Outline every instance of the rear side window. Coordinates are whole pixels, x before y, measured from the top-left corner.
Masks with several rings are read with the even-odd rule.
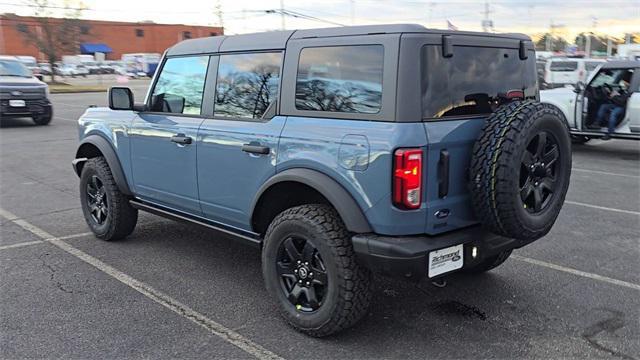
[[[151,110],[157,112],[199,115],[201,111],[203,94],[209,56],[198,56],[196,57],[186,57],[170,58],[165,62],[154,88],[151,99]]]
[[[377,113],[381,110],[384,47],[380,45],[355,45],[347,46],[304,48],[300,54],[296,83],[295,108],[300,110],[353,113]]]
[[[557,72],[568,72],[577,70],[579,64],[575,61],[552,61],[550,67],[550,71]]]
[[[261,118],[267,109],[278,97],[278,88],[280,80],[280,70],[282,59],[282,53],[254,53],[252,54],[236,54],[220,56],[216,89],[214,116],[221,117],[257,119]]]
[[[518,49],[488,48],[475,47],[455,46],[452,57],[446,58],[441,55],[441,46],[427,45],[422,48],[422,83],[423,117],[429,119],[456,116],[467,116],[492,113],[500,103],[512,97],[523,98],[532,98],[536,96],[536,87],[537,75],[535,57],[530,54],[527,60],[520,60]]]

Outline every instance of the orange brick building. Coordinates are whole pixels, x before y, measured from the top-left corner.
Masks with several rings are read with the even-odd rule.
[[[119,60],[124,53],[161,53],[169,47],[184,39],[222,35],[224,29],[220,27],[173,24],[159,24],[151,22],[141,22],[137,23],[93,20],[79,20],[79,34],[80,43],[95,44],[105,44],[113,51],[107,54],[106,59]],[[23,33],[25,30],[40,33],[39,25],[36,18],[32,17],[19,16],[12,14],[0,14],[0,55],[21,55],[34,56],[40,61],[46,61],[44,54],[26,40]],[[61,23],[62,19],[49,18],[51,24]],[[77,51],[73,53],[60,55],[68,55],[81,54],[79,45]]]

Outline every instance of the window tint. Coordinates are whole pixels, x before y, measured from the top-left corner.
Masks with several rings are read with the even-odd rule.
[[[261,118],[271,103],[277,99],[282,53],[256,53],[250,54],[221,55],[220,59],[216,89],[215,108],[215,115],[224,117]]]
[[[297,74],[295,106],[299,110],[305,110],[356,113],[376,113],[381,110],[384,49],[382,45],[367,45],[365,46],[350,46],[306,48],[301,51]]]
[[[422,79],[423,117],[428,118],[438,118],[446,116],[460,116],[492,113],[499,104],[510,98],[535,98],[537,75],[534,56],[529,56],[527,60],[520,60],[518,49],[487,48],[454,46],[453,57],[447,58],[442,56],[440,46],[423,46],[422,55]]]
[[[550,70],[556,72],[568,72],[577,70],[578,64],[576,61],[552,61],[550,66]]]
[[[201,110],[205,79],[209,57],[207,56],[200,56],[198,57],[185,57],[171,58],[166,61],[159,76],[152,95],[151,107],[152,111],[161,112],[187,114],[200,114]]]

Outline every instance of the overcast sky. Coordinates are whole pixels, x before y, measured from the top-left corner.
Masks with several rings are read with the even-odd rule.
[[[287,16],[284,23],[287,29],[335,26],[330,23],[345,24],[419,23],[432,28],[447,28],[447,20],[461,30],[481,30],[481,21],[484,17],[485,2],[469,0],[435,1],[403,0],[334,0],[316,1],[284,0],[284,9],[312,16],[325,21],[309,20]],[[556,32],[571,38],[581,31],[593,31],[620,37],[626,32],[640,32],[640,0],[567,0],[563,1],[543,0],[498,0],[489,2],[489,18],[493,20],[496,32],[522,32],[532,35],[547,32],[551,24],[564,25]],[[281,17],[277,14],[266,14],[265,10],[280,9],[280,0],[189,0],[171,1],[149,0],[81,0],[88,9],[83,12],[83,18],[110,20],[137,21],[149,20],[160,23],[180,23],[216,26],[219,22],[215,5],[220,2],[224,25],[228,34],[273,30],[281,28]],[[0,0],[0,12],[12,12],[24,15],[32,14],[33,10],[24,4],[31,4],[30,0]],[[63,6],[65,1],[49,0],[51,5]],[[76,7],[79,1],[69,0],[65,2]],[[54,15],[60,15],[57,9],[52,9]],[[14,6],[9,4],[22,4],[24,6]]]

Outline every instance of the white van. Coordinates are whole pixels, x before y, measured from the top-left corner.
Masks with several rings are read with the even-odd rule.
[[[549,58],[546,63],[544,80],[548,88],[561,87],[567,85],[573,85],[580,81],[585,82],[588,80],[590,74],[600,65],[606,60],[594,59],[568,58]]]

